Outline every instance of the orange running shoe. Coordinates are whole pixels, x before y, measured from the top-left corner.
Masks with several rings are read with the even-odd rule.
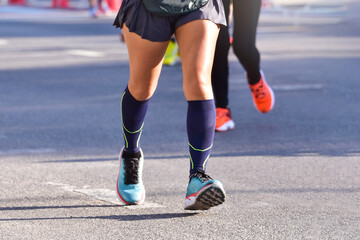
[[[264,73],[261,71],[260,72],[261,77],[259,82],[254,85],[249,85],[253,98],[253,102],[257,110],[262,113],[266,113],[272,110],[273,107],[275,103],[275,96],[272,90],[268,84],[267,83],[265,79]]]
[[[234,121],[231,118],[231,113],[229,109],[227,108],[216,108],[216,123],[215,130],[218,131],[223,132],[225,131],[234,129],[235,125]]]

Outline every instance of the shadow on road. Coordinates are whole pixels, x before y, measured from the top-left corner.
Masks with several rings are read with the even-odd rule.
[[[71,208],[71,209],[76,208],[110,208],[117,207],[115,208],[126,206],[124,205],[112,205],[108,204],[110,205],[74,205],[56,206],[26,206],[8,207],[0,207],[0,211],[17,211],[30,210],[49,209],[62,209],[62,208],[66,209]]]
[[[240,152],[214,153],[210,155],[213,157],[233,157],[256,156],[290,156],[294,157],[299,156],[297,157],[310,156],[329,156],[333,157],[340,156],[360,156],[360,151],[340,151],[338,152],[333,150],[311,151],[310,152],[304,151],[295,150],[295,149],[291,150],[287,149],[286,151],[281,151],[283,150],[269,152],[267,151],[255,151],[251,152],[251,151]],[[74,159],[55,160],[41,161],[35,163],[70,163],[93,162],[116,162],[119,160],[115,157],[110,157],[108,158],[96,158],[92,159],[88,158]],[[148,160],[172,160],[186,158],[189,156],[185,154],[181,155],[174,155],[170,156],[167,154],[162,156],[160,155],[155,156],[147,155],[146,158]]]
[[[29,221],[50,220],[76,220],[80,219],[85,220],[83,219],[105,220],[109,220],[130,221],[153,220],[158,219],[165,219],[182,218],[194,216],[200,214],[199,212],[192,212],[188,213],[172,213],[150,214],[128,215],[120,215],[98,216],[90,216],[78,217],[74,216],[66,217],[45,217],[41,218],[37,217],[33,218],[12,218],[0,219],[0,222],[13,221]]]

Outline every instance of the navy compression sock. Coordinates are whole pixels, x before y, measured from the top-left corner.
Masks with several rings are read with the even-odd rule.
[[[216,114],[214,100],[202,100],[198,101],[188,101],[187,124],[187,130],[189,143],[190,161],[190,174],[191,174],[197,171],[206,171],[206,164],[208,159],[210,155],[210,151],[213,144],[215,129]]]
[[[121,105],[122,123],[122,127],[124,136],[125,144],[125,151],[129,153],[135,153],[139,152],[140,148],[139,142],[143,127],[144,123],[144,119],[147,111],[149,100],[141,101],[136,100],[129,92],[128,88],[126,88],[122,96]]]

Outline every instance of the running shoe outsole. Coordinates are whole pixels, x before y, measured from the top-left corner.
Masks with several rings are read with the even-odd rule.
[[[185,206],[185,210],[207,210],[211,208],[212,207],[220,205],[224,202],[226,197],[225,192],[222,187],[217,185],[218,184],[209,184],[209,186],[207,186],[201,189],[196,196],[194,203],[187,206]]]
[[[218,132],[224,132],[229,130],[233,130],[235,128],[235,124],[233,120],[229,120],[229,121],[225,123],[221,126],[214,129]]]

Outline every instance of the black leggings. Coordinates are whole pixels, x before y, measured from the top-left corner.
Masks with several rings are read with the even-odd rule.
[[[256,32],[261,4],[261,0],[233,0],[233,25],[234,29],[232,46],[235,54],[244,68],[247,74],[249,84],[256,84],[260,79],[259,67],[260,63],[260,54],[256,46]],[[216,107],[226,108],[228,105],[228,78],[229,74],[228,61],[228,54],[230,46],[229,37],[229,28],[222,25],[217,42],[212,73],[212,83]],[[230,0],[223,0],[227,22],[228,24]]]

